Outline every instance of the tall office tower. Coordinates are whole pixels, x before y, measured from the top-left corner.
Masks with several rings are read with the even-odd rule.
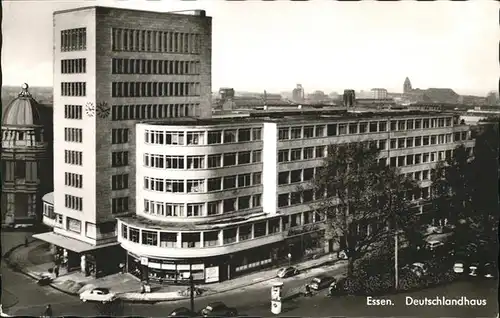
[[[343,100],[344,105],[346,108],[350,108],[355,106],[356,97],[355,96],[355,91],[351,89],[346,89],[345,91],[344,89]]]
[[[39,234],[39,238],[54,244],[70,270],[76,266],[89,275],[99,275],[118,270],[118,264],[112,264],[112,253],[122,253],[116,242],[116,216],[135,212],[135,125],[136,121],[182,117],[211,117],[211,19],[201,10],[195,10],[193,14],[152,12],[94,6],[54,12],[54,147],[59,152],[54,161],[54,217],[45,223],[54,225],[54,232]],[[70,116],[66,109],[79,109],[76,116]]]

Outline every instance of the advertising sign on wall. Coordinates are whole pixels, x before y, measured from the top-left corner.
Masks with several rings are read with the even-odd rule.
[[[219,267],[217,266],[213,267],[207,267],[205,270],[205,282],[207,283],[218,282],[219,280]]]

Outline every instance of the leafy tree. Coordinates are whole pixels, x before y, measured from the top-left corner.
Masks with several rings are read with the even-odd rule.
[[[450,194],[451,192],[450,185],[447,179],[447,166],[445,162],[441,161],[436,164],[435,168],[431,170],[431,201],[436,218],[442,221],[446,218],[453,223],[455,223],[453,219],[453,213],[451,213],[450,200]]]
[[[472,206],[473,185],[472,181],[471,168],[472,157],[470,155],[468,150],[462,145],[460,145],[455,148],[451,157],[446,160],[445,177],[446,181],[448,184],[450,192],[450,206],[456,218],[464,218],[471,212]]]
[[[490,124],[482,125],[483,130],[477,136],[474,151],[474,159],[471,165],[472,175],[472,187],[473,191],[472,198],[472,208],[470,214],[466,216],[471,228],[475,232],[476,240],[485,242],[484,244],[493,248],[497,248],[498,236],[499,202],[498,189],[499,191],[499,141],[499,123],[492,123]]]
[[[311,183],[317,200],[313,207],[321,214],[325,216],[327,229],[325,239],[336,239],[344,249],[348,258],[348,276],[353,274],[355,261],[359,259],[385,241],[394,234],[394,230],[399,230],[396,226],[403,227],[410,214],[409,210],[410,200],[407,200],[415,189],[416,185],[414,181],[399,174],[398,170],[386,165],[385,159],[379,161],[380,151],[371,143],[359,143],[354,143],[333,145],[329,146],[327,156]]]

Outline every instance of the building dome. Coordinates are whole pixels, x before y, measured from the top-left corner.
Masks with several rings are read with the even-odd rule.
[[[29,86],[25,83],[21,86],[22,90],[19,94],[17,98],[12,101],[7,107],[3,113],[2,124],[4,126],[26,126],[41,125],[40,115],[38,102],[32,97],[28,90]]]

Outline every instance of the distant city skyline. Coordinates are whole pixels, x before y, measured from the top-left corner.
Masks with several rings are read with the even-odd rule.
[[[3,1],[3,52],[2,56],[3,82],[5,86],[20,86],[24,81],[33,86],[52,86],[52,11],[85,6],[98,5],[157,11],[204,9],[213,19],[213,40],[212,91],[217,91],[219,87],[233,87],[236,91],[261,92],[265,90],[274,93],[292,90],[300,82],[308,94],[320,89],[328,94],[334,91],[340,93],[349,88],[368,91],[372,88],[385,88],[390,92],[402,92],[404,78],[409,77],[414,88],[451,88],[459,94],[484,96],[490,91],[498,89],[498,41],[500,37],[497,5],[493,2],[437,2],[427,3],[405,2],[392,3],[369,2],[258,2],[254,1],[236,2],[205,0],[189,2],[185,1],[82,1],[67,2],[46,1]]]

